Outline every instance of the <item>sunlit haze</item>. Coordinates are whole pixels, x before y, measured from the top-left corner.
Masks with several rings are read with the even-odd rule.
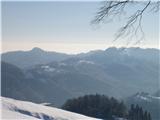
[[[75,54],[75,53],[86,52],[97,49],[105,49],[109,47],[114,46],[119,47],[126,46],[126,42],[121,39],[113,43],[114,35],[115,33],[123,22],[117,20],[112,22],[108,24],[104,24],[95,26],[91,24],[91,21],[94,17],[98,9],[102,5],[98,2],[58,2],[54,1],[50,2],[33,2],[2,2],[2,52],[12,51],[17,50],[29,50],[35,47],[39,47],[42,49],[49,51],[54,51]],[[159,21],[159,16],[156,14],[150,14],[150,16],[144,14],[143,23],[143,27],[145,34],[145,40],[141,43],[137,44],[136,46],[147,48],[159,48],[159,31],[158,27]],[[134,46],[133,44],[129,46]]]

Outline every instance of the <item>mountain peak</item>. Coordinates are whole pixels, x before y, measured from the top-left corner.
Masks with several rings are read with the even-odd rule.
[[[40,49],[42,48],[34,47],[31,51],[39,52],[40,51],[41,52],[45,50]]]

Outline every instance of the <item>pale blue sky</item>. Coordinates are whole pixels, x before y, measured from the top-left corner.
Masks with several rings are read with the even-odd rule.
[[[2,45],[3,51],[18,50],[18,49],[25,50],[31,49],[33,47],[40,47],[43,49],[51,51],[55,51],[71,53],[75,53],[84,52],[95,49],[104,49],[110,46],[124,46],[125,44],[123,40],[119,40],[117,43],[111,41],[114,39],[114,34],[118,29],[122,25],[123,21],[119,22],[115,21],[109,24],[105,24],[100,27],[96,28],[92,25],[91,26],[90,22],[94,17],[97,10],[101,5],[99,2],[55,2],[2,2]],[[143,46],[141,44],[138,46],[144,47],[158,47],[158,33],[159,35],[158,26],[158,14],[152,14],[152,13],[148,16],[144,16],[145,20],[143,26],[146,40]]]

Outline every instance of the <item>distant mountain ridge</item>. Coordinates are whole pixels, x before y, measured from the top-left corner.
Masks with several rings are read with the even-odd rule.
[[[1,57],[2,61],[4,61],[10,63],[19,67],[20,68],[25,68],[40,64],[44,64],[55,61],[60,61],[65,60],[69,58],[76,57],[85,58],[83,57],[92,56],[90,57],[97,55],[100,57],[100,55],[105,55],[104,53],[105,51],[108,55],[109,53],[112,58],[114,54],[115,57],[115,55],[120,53],[121,54],[128,55],[128,56],[130,55],[139,57],[143,57],[149,60],[153,60],[154,59],[150,58],[149,57],[150,54],[154,55],[151,57],[156,57],[157,60],[157,56],[155,56],[157,53],[157,51],[159,55],[159,51],[160,50],[151,48],[145,49],[133,47],[131,48],[118,48],[114,47],[108,48],[104,51],[102,50],[96,50],[85,53],[76,54],[74,55],[62,53],[42,50],[41,48],[36,47],[31,50],[27,51],[14,51],[10,52],[2,53]]]
[[[21,68],[26,68],[30,67],[34,65],[40,64],[44,64],[54,61],[60,61],[68,58],[72,56],[73,55],[68,55],[63,53],[51,52],[45,51],[39,48],[36,47],[31,50],[27,51],[16,51],[3,53],[1,57],[2,61],[4,61],[12,64],[17,66]]]
[[[109,48],[103,51],[93,51],[88,53],[75,55],[73,56],[68,56],[62,60],[59,59],[56,61],[52,59],[50,62],[39,64],[36,62],[37,64],[31,62],[30,64],[35,64],[30,67],[19,69],[23,74],[22,78],[14,76],[13,72],[11,72],[9,67],[14,65],[2,63],[2,87],[6,80],[8,82],[6,86],[2,91],[3,96],[11,97],[24,100],[27,100],[40,103],[41,102],[46,102],[54,104],[55,106],[59,106],[63,104],[67,99],[88,94],[96,94],[94,93],[104,94],[118,98],[123,98],[131,95],[139,91],[143,91],[153,93],[159,89],[159,57],[160,51],[157,49],[126,48],[116,48],[112,47],[114,48]],[[37,48],[32,51],[38,51],[43,52]],[[18,69],[15,65],[13,69]],[[27,64],[29,62],[24,60]],[[24,81],[21,83],[18,81]],[[25,55],[23,59],[25,59]],[[4,62],[6,62],[3,58]],[[12,62],[12,58],[10,61]],[[13,89],[7,89],[12,88]]]

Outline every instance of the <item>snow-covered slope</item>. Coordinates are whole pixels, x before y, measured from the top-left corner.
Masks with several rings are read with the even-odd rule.
[[[100,119],[93,118],[78,114],[70,112],[56,108],[45,106],[40,104],[36,104],[31,102],[21,101],[8,98],[2,97],[1,96],[2,110],[1,108],[2,118],[0,119],[5,120],[9,119],[16,120],[21,120],[23,119],[28,120],[32,119],[37,120],[98,120]]]
[[[146,101],[150,102],[159,101],[160,99],[160,97],[159,97],[152,95],[148,94],[150,93],[140,92],[142,93],[137,93],[131,98],[137,101]]]

